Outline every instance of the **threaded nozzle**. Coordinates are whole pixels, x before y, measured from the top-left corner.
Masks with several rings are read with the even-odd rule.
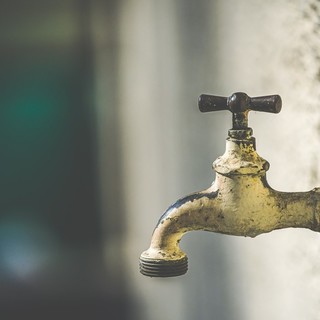
[[[171,277],[180,276],[186,273],[188,269],[188,258],[184,257],[179,260],[168,260],[148,259],[140,257],[140,264],[139,262],[140,269],[140,273],[146,276],[153,277]]]

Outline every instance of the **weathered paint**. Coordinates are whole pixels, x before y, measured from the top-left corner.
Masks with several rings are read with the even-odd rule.
[[[179,200],[162,215],[154,231],[149,249],[141,254],[140,261],[140,269],[142,274],[152,276],[175,276],[183,274],[187,271],[186,254],[180,249],[179,244],[182,236],[187,232],[195,230],[201,230],[231,235],[252,237],[278,229],[293,227],[294,228],[307,228],[314,231],[320,231],[320,192],[317,188],[307,192],[282,192],[272,189],[267,182],[266,173],[269,167],[268,162],[259,156],[255,149],[255,140],[251,135],[253,130],[246,128],[234,130],[229,130],[229,136],[226,143],[226,150],[223,156],[219,157],[213,164],[213,168],[216,172],[216,178],[212,186],[205,190]]]

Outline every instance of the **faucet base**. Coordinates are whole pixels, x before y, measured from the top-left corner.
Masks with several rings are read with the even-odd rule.
[[[153,277],[173,277],[183,275],[187,272],[188,268],[188,259],[186,256],[181,259],[177,260],[167,260],[149,259],[140,257],[140,273],[146,276]]]

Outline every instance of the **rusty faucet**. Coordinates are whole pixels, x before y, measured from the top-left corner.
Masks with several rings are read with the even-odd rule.
[[[171,277],[186,274],[188,267],[188,260],[186,254],[179,248],[179,243],[183,235],[187,232],[195,230],[202,230],[231,235],[252,237],[278,229],[293,227],[298,228],[307,228],[314,231],[320,231],[320,188],[316,188],[308,192],[282,192],[272,189],[269,185],[266,178],[266,172],[269,168],[269,163],[257,154],[255,144],[255,139],[252,135],[252,129],[248,127],[248,114],[250,110],[276,113],[280,112],[282,103],[279,95],[249,98],[244,92],[233,93],[229,98],[209,95],[201,95],[199,99],[199,107],[201,112],[228,110],[232,112],[233,125],[228,134],[225,153],[214,161],[213,168],[216,173],[216,178],[212,185],[206,190],[192,194],[180,199],[168,208],[161,217],[153,233],[150,248],[142,253],[140,257],[140,272],[144,275],[152,277]]]

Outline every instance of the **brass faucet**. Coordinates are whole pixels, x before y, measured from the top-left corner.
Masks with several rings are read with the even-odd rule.
[[[186,274],[188,267],[188,260],[186,254],[179,248],[179,243],[183,235],[187,232],[195,230],[202,230],[231,235],[252,237],[278,229],[293,227],[298,228],[307,228],[314,231],[320,231],[320,188],[316,188],[308,192],[279,192],[270,187],[266,178],[266,172],[269,168],[269,163],[257,154],[255,144],[255,139],[252,135],[252,129],[248,127],[248,114],[250,110],[276,113],[280,112],[282,103],[279,95],[249,98],[245,93],[238,92],[233,94],[229,98],[209,95],[201,95],[199,99],[199,107],[201,112],[228,110],[232,112],[233,120],[233,127],[229,131],[224,155],[214,161],[213,168],[216,173],[216,178],[212,185],[206,190],[192,194],[180,199],[168,208],[161,217],[153,233],[150,248],[142,253],[140,257],[140,272],[144,275],[152,277],[171,277]]]

